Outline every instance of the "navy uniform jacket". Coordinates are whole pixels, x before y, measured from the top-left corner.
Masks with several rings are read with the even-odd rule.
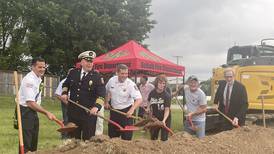
[[[99,73],[97,71],[93,70],[91,71],[80,80],[81,70],[81,69],[77,68],[72,70],[71,70],[62,86],[63,87],[62,94],[68,94],[68,90],[70,93],[70,99],[90,109],[96,106],[100,110],[103,104],[99,104],[95,101],[99,98],[103,99],[105,96],[105,92],[106,92],[104,83],[103,79]],[[68,116],[73,116],[74,118],[85,119],[89,116],[89,113],[77,106],[69,102],[68,107]]]

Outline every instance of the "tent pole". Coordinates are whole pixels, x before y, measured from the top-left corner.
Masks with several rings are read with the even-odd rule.
[[[135,73],[135,82],[137,85],[137,71],[135,71],[134,75]]]

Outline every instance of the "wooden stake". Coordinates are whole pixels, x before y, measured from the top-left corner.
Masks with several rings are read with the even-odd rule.
[[[52,77],[50,77],[50,84],[49,82],[50,86],[49,84],[50,88],[49,91],[50,89],[49,97],[52,98],[52,87],[53,89],[52,84]]]
[[[14,71],[14,79],[15,85],[16,97],[15,102],[16,100],[17,111],[17,115],[18,127],[19,143],[20,148],[19,151],[20,149],[20,154],[24,154],[24,150],[23,135],[22,130],[21,115],[20,107],[19,102],[19,95],[18,86],[19,88],[18,83],[18,76],[17,71]]]
[[[263,125],[266,129],[265,113],[264,106],[264,97],[262,94],[261,96],[262,110],[263,121]]]
[[[48,77],[44,76],[44,91],[43,96],[46,97],[47,96],[47,92],[46,94],[47,90],[47,78]]]

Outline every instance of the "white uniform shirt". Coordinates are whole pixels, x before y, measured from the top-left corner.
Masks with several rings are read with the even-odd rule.
[[[55,94],[61,96],[62,94],[62,86],[66,79],[66,78],[62,80],[61,79],[60,83],[59,83],[57,88],[56,89]]]
[[[111,78],[106,85],[106,91],[111,94],[111,104],[114,109],[123,109],[128,107],[134,103],[134,100],[142,98],[141,94],[137,87],[135,83],[129,79],[128,78],[122,83],[118,81],[118,76],[115,76]]]
[[[42,81],[40,77],[39,77],[32,71],[25,76],[21,82],[20,88],[19,91],[19,101],[20,105],[27,107],[27,101],[35,101],[39,106],[41,103],[41,91],[39,91],[39,89],[41,82]]]

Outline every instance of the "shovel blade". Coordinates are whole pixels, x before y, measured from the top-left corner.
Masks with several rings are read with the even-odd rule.
[[[71,127],[62,127],[58,129],[57,130],[57,131],[62,133],[74,131],[77,127],[78,126],[73,126]]]
[[[124,126],[126,127],[119,130],[123,132],[132,131],[136,131],[141,129],[135,126]]]

